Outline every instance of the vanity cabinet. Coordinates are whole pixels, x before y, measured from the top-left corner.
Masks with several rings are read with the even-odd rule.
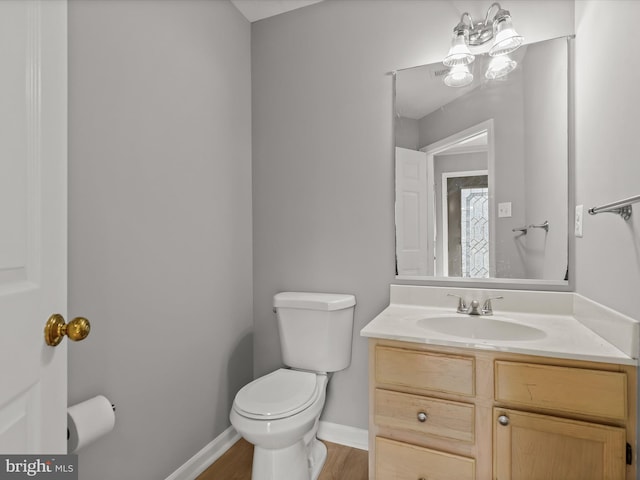
[[[636,368],[631,366],[429,345],[370,338],[370,410],[369,433],[370,456],[369,475],[371,480],[508,480],[512,479],[533,480],[631,480],[636,478],[636,457],[627,465],[627,451],[635,452],[636,422]]]

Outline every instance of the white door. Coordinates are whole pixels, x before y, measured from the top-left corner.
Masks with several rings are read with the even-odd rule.
[[[418,276],[433,275],[433,253],[429,255],[428,225],[429,219],[428,205],[427,168],[427,158],[426,153],[403,148],[396,147],[396,250],[398,275],[411,276]]]
[[[0,0],[0,343],[0,454],[66,454],[67,340],[56,347],[46,346],[43,333],[45,324],[52,312],[66,315],[67,181],[66,159],[67,117],[67,8],[65,0]]]

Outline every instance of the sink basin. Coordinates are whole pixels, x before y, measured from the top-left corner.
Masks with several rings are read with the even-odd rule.
[[[516,323],[506,319],[492,317],[463,315],[453,316],[447,316],[429,317],[418,320],[417,325],[431,331],[454,336],[473,339],[490,340],[533,340],[543,338],[546,336],[545,332],[536,328]]]

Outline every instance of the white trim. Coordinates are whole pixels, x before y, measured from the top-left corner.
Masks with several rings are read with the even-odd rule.
[[[190,459],[167,478],[165,480],[193,480],[204,471],[227,451],[240,439],[240,436],[231,425],[221,434],[203,448]],[[368,451],[368,430],[328,422],[320,421],[317,435],[320,439],[358,449]]]
[[[320,439],[358,449],[368,451],[368,430],[324,421],[320,421],[317,436]]]
[[[491,118],[468,128],[437,141],[422,148],[419,150],[431,155],[440,154],[455,145],[469,140],[480,135],[487,134],[487,147],[489,151],[492,150],[491,140],[492,141],[491,135],[493,130],[493,119]]]
[[[232,425],[221,434],[203,448],[165,480],[193,480],[204,471],[228,450],[240,439],[240,435],[236,432]]]
[[[452,148],[441,152],[437,156],[458,155],[463,154],[488,152],[488,145],[477,145],[479,146],[459,147]]]

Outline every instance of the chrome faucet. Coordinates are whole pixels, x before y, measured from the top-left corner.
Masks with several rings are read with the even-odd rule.
[[[482,313],[479,309],[479,305],[480,305],[478,301],[474,299],[474,300],[471,301],[469,310],[467,313],[470,315],[481,315]]]
[[[463,297],[458,295],[448,293],[447,296],[450,296],[458,298],[459,300],[458,302],[457,313],[468,313],[469,309],[466,305]]]
[[[491,300],[500,299],[504,296],[499,296],[487,298],[484,302],[481,309],[479,300],[472,300],[469,306],[467,306],[463,297],[458,295],[452,294],[446,294],[449,296],[456,297],[460,300],[458,302],[457,313],[462,313],[475,316],[484,315],[492,315],[493,313]]]
[[[482,315],[492,315],[493,313],[491,300],[499,299],[503,299],[505,297],[501,296],[497,296],[495,297],[491,297],[486,299],[484,303],[481,311]]]

